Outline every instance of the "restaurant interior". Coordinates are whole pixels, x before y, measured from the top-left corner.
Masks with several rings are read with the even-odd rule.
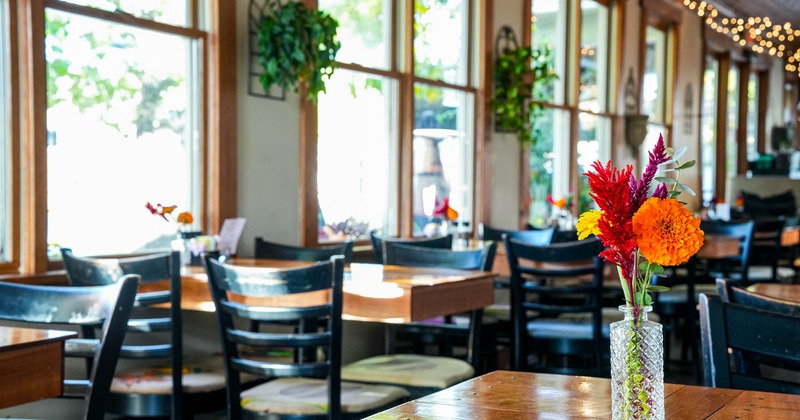
[[[0,417],[57,419],[422,418],[793,418],[800,404],[800,0],[0,0]]]

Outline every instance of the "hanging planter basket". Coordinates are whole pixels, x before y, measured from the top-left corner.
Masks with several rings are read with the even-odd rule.
[[[326,12],[309,8],[301,2],[289,1],[284,4],[277,2],[271,4],[271,10],[263,16],[257,29],[258,46],[257,50],[258,62],[263,69],[259,79],[265,91],[274,85],[299,92],[301,87],[306,87],[308,100],[315,101],[320,92],[325,92],[325,82],[334,72],[336,54],[342,45],[336,38],[338,22]]]

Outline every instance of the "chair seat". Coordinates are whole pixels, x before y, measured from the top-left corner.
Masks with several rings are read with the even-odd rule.
[[[555,318],[538,318],[527,323],[527,331],[531,337],[541,339],[581,339],[592,340],[592,317],[591,313],[569,313],[562,314]],[[624,314],[617,308],[603,308],[601,321],[602,335],[609,338],[610,332],[610,324],[614,322],[623,320]],[[648,313],[648,319],[654,322],[660,322],[660,317],[656,314]]]
[[[748,272],[748,281],[753,282],[781,281],[782,280],[793,279],[795,276],[795,270],[791,268],[779,266],[776,271],[776,278],[772,279],[772,268],[769,266],[750,266]]]
[[[669,291],[658,293],[658,303],[667,303],[674,304],[687,303],[687,285],[682,284],[671,287]],[[717,289],[715,284],[695,284],[695,299],[697,299],[701,293],[708,295],[718,295]]]
[[[342,379],[352,381],[395,384],[395,385],[443,389],[474,376],[474,369],[469,363],[455,358],[410,354],[397,354],[370,357],[353,363],[348,364],[342,367]]]
[[[303,415],[327,413],[328,401],[327,381],[323,379],[301,378],[279,378],[249,389],[241,393],[241,404],[243,409],[256,413],[295,414]],[[407,391],[400,387],[385,385],[377,385],[360,383],[342,382],[341,389],[342,412],[347,413],[357,413],[382,407],[408,395]]]
[[[115,393],[160,394],[172,394],[172,369],[167,365],[162,366],[134,369],[116,374],[112,382],[111,391]],[[225,389],[225,370],[222,357],[214,357],[198,363],[184,363],[184,370],[182,380],[184,393],[199,393]],[[253,378],[242,378],[246,382]]]

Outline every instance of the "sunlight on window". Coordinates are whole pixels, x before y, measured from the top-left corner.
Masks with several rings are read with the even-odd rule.
[[[52,10],[46,12],[46,53],[48,84],[47,128],[48,132],[48,243],[51,247],[67,246],[82,254],[109,254],[168,248],[177,231],[177,226],[152,216],[144,207],[146,202],[177,205],[184,210],[199,212],[199,143],[197,85],[192,81],[193,69],[199,67],[196,43],[190,39],[126,26]]]
[[[389,229],[389,210],[395,201],[396,182],[396,166],[392,165],[397,136],[393,108],[389,103],[397,88],[391,79],[338,69],[327,84],[327,93],[320,95],[318,105],[318,146],[317,157],[318,173],[319,227],[318,238],[321,242],[335,240],[368,238],[369,229]]]
[[[0,262],[4,262],[8,260],[7,253],[9,242],[9,234],[11,230],[9,215],[9,194],[11,190],[8,176],[10,163],[7,151],[9,146],[8,141],[9,134],[7,121],[9,117],[7,105],[10,99],[8,96],[8,88],[9,84],[7,66],[5,59],[7,50],[6,47],[7,42],[6,25],[0,26],[0,187],[2,190],[0,193]],[[0,22],[6,21],[4,4],[0,1]]]
[[[473,117],[472,96],[464,92],[419,84],[415,88],[415,122],[413,150],[413,201],[414,235],[422,235],[427,224],[433,221],[433,214],[425,210],[430,208],[430,199],[426,202],[422,191],[433,191],[435,208],[443,206],[446,198],[449,205],[458,212],[458,218],[455,222],[461,226],[471,223],[473,180],[472,166],[474,150],[471,131]]]
[[[432,0],[416,0],[415,7],[414,27],[415,31],[414,44],[414,70],[416,75],[420,77],[457,84],[467,84],[467,39],[465,30],[467,23],[469,1],[465,0],[436,1]]]
[[[708,204],[715,195],[716,169],[716,118],[717,96],[718,61],[710,57],[706,57],[706,64],[703,77],[701,113],[701,177],[702,199],[704,204]]]
[[[339,24],[337,31],[337,37],[341,44],[341,49],[337,52],[336,60],[345,63],[353,63],[372,68],[389,69],[391,46],[391,19],[385,18],[392,15],[391,10],[392,2],[388,0],[359,0],[355,8],[353,0],[319,0],[319,8],[335,16]]]
[[[66,2],[99,9],[107,11],[118,11],[142,18],[164,23],[184,26],[188,26],[189,12],[189,2],[192,0],[116,0],[112,1],[108,0],[61,0]]]

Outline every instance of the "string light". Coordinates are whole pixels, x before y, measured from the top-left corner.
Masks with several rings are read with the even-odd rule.
[[[800,61],[800,48],[796,49],[792,55],[790,47],[783,43],[794,41],[795,37],[800,37],[800,29],[793,29],[790,22],[773,24],[769,17],[752,16],[745,18],[724,17],[720,16],[720,12],[707,1],[684,0],[683,4],[690,10],[696,12],[698,16],[703,17],[706,24],[719,33],[730,34],[734,42],[738,42],[740,46],[745,47],[749,42],[751,51],[759,53],[767,52],[770,56],[787,57],[787,63],[784,68],[788,71],[800,73],[800,66],[793,64]]]

